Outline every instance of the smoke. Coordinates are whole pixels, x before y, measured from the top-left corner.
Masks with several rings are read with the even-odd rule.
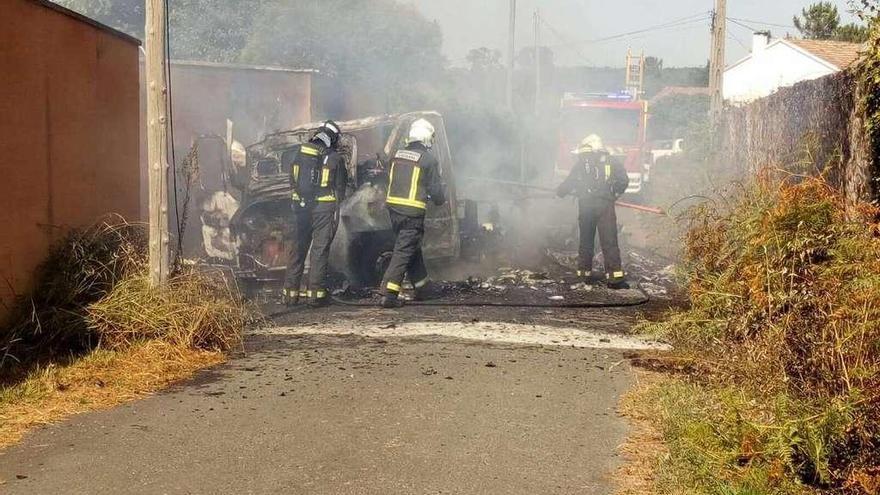
[[[500,1],[430,0],[326,0],[321,2],[266,0],[219,2],[204,0],[177,0],[171,3],[171,46],[174,58],[316,70],[319,74],[297,76],[286,74],[229,76],[223,85],[205,69],[189,78],[175,71],[173,90],[178,148],[188,148],[194,135],[209,134],[226,137],[226,119],[234,122],[233,137],[248,146],[274,131],[288,129],[307,120],[346,120],[376,114],[435,109],[444,115],[456,173],[445,180],[456,183],[460,198],[479,199],[484,219],[493,208],[522,245],[536,245],[558,236],[553,232],[570,230],[576,219],[571,202],[553,198],[551,193],[477,180],[483,178],[530,183],[552,188],[562,179],[555,174],[560,145],[559,101],[565,91],[614,91],[623,86],[623,70],[582,66],[622,64],[625,49],[614,44],[583,48],[578,55],[558,39],[560,35],[578,39],[596,37],[654,22],[657,12],[642,0],[603,6],[603,13],[620,12],[616,22],[597,22],[582,2],[555,0],[540,2],[545,23],[559,28],[556,34],[544,25],[542,38],[541,91],[536,93],[531,12],[540,3],[534,0],[520,0],[517,62],[513,91],[513,108],[508,108],[506,58],[508,3]],[[100,16],[102,21],[142,34],[143,0],[120,0],[109,4],[102,0],[64,0],[68,6]],[[695,73],[664,68],[651,76],[654,87],[695,84]],[[690,12],[695,0],[665,8],[664,16]],[[691,116],[674,109],[667,111],[668,121],[687,122]],[[673,53],[685,53],[652,43],[651,47],[674,60]],[[704,55],[691,58],[701,66]],[[683,44],[685,36],[670,36]],[[597,50],[609,59],[595,57]],[[301,90],[308,85],[311,95]]]

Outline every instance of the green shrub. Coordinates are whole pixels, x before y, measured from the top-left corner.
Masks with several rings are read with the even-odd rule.
[[[695,209],[686,243],[686,263],[691,308],[652,326],[707,370],[711,409],[693,411],[694,420],[684,424],[695,431],[678,431],[674,438],[714,439],[705,448],[730,453],[706,473],[711,479],[724,465],[740,474],[728,477],[740,484],[713,493],[748,493],[747,478],[782,468],[788,478],[813,487],[865,494],[880,472],[880,249],[879,209],[869,204],[850,205],[821,179],[763,174],[750,185],[738,187],[722,201]],[[686,409],[680,402],[669,410]],[[669,417],[673,424],[684,420]]]

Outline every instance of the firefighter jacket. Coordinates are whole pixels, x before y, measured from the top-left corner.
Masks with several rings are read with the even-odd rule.
[[[430,150],[421,143],[414,143],[398,151],[392,157],[389,175],[389,182],[386,203],[389,209],[406,216],[419,217],[426,215],[427,203],[430,199],[438,206],[445,204],[445,196],[439,170],[439,162]]]
[[[621,196],[625,193],[629,183],[628,175],[624,167],[609,154],[605,152],[599,153],[585,153],[578,156],[577,162],[566,179],[557,189],[557,193],[561,198],[573,193],[578,197],[581,207],[589,207],[602,208],[614,203]]]
[[[347,182],[347,173],[344,160],[335,150],[326,147],[323,143],[313,141],[301,145],[294,157],[290,167],[291,171],[292,200],[295,207],[329,210],[336,209],[345,198]]]

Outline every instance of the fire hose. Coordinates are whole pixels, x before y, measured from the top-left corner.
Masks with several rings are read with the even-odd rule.
[[[501,302],[465,302],[439,301],[406,301],[404,306],[425,307],[443,307],[447,308],[462,307],[502,308],[543,309],[614,309],[638,307],[648,304],[652,299],[641,290],[642,297],[635,301],[605,302],[557,303],[523,303]],[[348,307],[369,307],[373,308],[378,307],[378,303],[374,301],[363,300],[357,301],[341,299],[335,296],[331,298],[335,304]],[[264,316],[270,319],[275,318],[293,313],[296,310],[288,308]]]
[[[477,301],[447,301],[439,300],[405,301],[405,306],[426,307],[442,307],[446,308],[463,307],[503,308],[578,309],[606,309],[638,307],[650,303],[651,297],[641,289],[637,289],[641,295],[638,299],[627,301],[591,301],[564,303],[557,302],[553,303],[528,303]],[[355,307],[378,307],[378,302],[373,299],[364,299],[356,300],[344,299],[337,296],[330,297],[333,302],[342,306]],[[292,313],[292,309],[286,309],[266,316],[272,318]]]
[[[457,302],[451,301],[406,301],[404,306],[431,307],[455,307],[518,308],[541,308],[546,309],[550,308],[569,309],[607,309],[636,307],[645,305],[650,302],[650,297],[642,291],[638,291],[643,295],[639,299],[632,301],[605,302],[597,301],[574,303],[530,303],[461,301]],[[376,307],[377,303],[373,301],[354,301],[333,297],[334,302],[345,306],[360,307]]]
[[[499,179],[479,177],[465,177],[464,180],[480,182],[488,182],[505,185],[515,186],[517,187],[545,192],[555,192],[555,189],[512,181],[501,180]],[[638,205],[626,202],[618,201],[615,204],[620,207],[658,215],[666,216],[668,214],[661,208]]]

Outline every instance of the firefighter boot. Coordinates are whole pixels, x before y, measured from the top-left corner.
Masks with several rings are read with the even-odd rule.
[[[390,293],[383,296],[380,303],[381,307],[387,309],[393,309],[400,308],[404,306],[404,302],[400,299],[398,294],[394,293]]]
[[[414,289],[413,301],[427,301],[431,299],[435,299],[441,296],[441,288],[432,282],[426,281],[420,283],[414,284]]]
[[[290,307],[296,306],[299,302],[299,292],[300,291],[288,288],[282,289],[282,301],[285,306]]]
[[[310,308],[315,309],[322,308],[330,305],[330,300],[325,291],[317,291],[310,294],[308,305]]]
[[[630,285],[626,281],[624,272],[619,271],[618,272],[608,273],[607,285],[610,290],[623,290],[630,289]]]
[[[589,286],[594,286],[599,285],[602,281],[602,277],[598,274],[590,270],[584,269],[577,272],[579,280]]]

